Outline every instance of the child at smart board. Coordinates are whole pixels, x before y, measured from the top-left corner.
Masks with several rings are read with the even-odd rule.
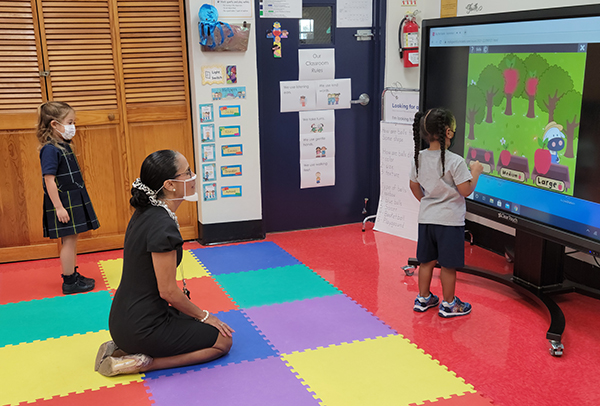
[[[471,172],[462,157],[448,150],[453,144],[456,128],[456,120],[450,111],[440,108],[435,108],[424,112],[416,112],[413,127],[415,153],[410,175],[410,188],[414,196],[420,201],[417,252],[417,259],[420,263],[418,276],[419,284],[419,293],[414,302],[414,311],[421,312],[439,305],[438,316],[446,318],[465,315],[471,313],[471,305],[455,297],[456,269],[464,266],[464,223],[466,209],[464,198],[472,193],[483,170],[483,166],[477,161],[471,162]],[[440,276],[444,300],[439,304],[439,298],[430,292],[433,270],[437,262],[442,267]],[[421,140],[426,141],[429,145],[428,149],[420,150]]]

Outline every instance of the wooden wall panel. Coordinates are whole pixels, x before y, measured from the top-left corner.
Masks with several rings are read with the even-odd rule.
[[[193,149],[190,148],[188,139],[191,137],[188,130],[188,125],[186,120],[178,120],[180,121],[131,123],[129,129],[132,147],[131,151],[131,155],[133,167],[138,169],[134,176],[138,177],[142,162],[150,154],[158,150],[166,149],[170,149],[178,151],[184,155],[188,161],[193,171],[194,169],[194,156]],[[181,227],[188,226],[196,226],[196,204],[188,203],[184,202],[179,208],[176,214]],[[198,179],[196,187],[200,187],[200,182]]]

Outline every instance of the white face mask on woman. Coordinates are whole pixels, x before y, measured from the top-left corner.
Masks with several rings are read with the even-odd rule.
[[[197,202],[198,200],[198,193],[196,192],[190,195],[187,195],[186,187],[187,183],[191,181],[196,181],[195,180],[197,176],[195,173],[191,178],[183,180],[173,179],[171,179],[171,181],[180,182],[184,182],[184,197],[182,198],[178,198],[168,199],[171,200],[181,200],[181,199],[192,202]]]
[[[60,133],[60,130],[59,132],[64,139],[66,140],[70,140],[74,137],[76,132],[76,128],[74,124],[67,124],[67,125],[60,123],[64,128],[64,133]]]

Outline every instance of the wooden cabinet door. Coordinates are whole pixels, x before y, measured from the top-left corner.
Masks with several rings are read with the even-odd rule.
[[[118,49],[114,33],[116,19],[109,0],[59,2],[47,0],[37,0],[37,6],[45,70],[49,72],[47,83],[48,99],[67,102],[77,111],[77,134],[74,141],[77,156],[90,197],[100,223],[100,229],[80,234],[78,251],[90,251],[114,248],[121,246],[129,215],[128,198],[127,192],[129,181],[126,147],[124,138],[120,104],[118,60]]]
[[[124,114],[127,118],[127,125],[125,129],[133,172],[132,177],[137,178],[144,158],[155,150],[170,149],[180,151],[194,169],[194,154],[192,138],[188,71],[183,3],[179,0],[154,0],[152,1],[117,1],[119,42],[124,89],[123,96]],[[177,214],[183,239],[196,239],[198,234],[196,204],[184,202],[178,209]]]
[[[0,262],[22,259],[30,259],[36,256],[55,256],[58,252],[57,244],[43,237],[42,222],[42,182],[35,128],[37,119],[37,107],[46,100],[45,78],[39,75],[44,69],[39,43],[40,36],[34,0],[30,1],[0,1]]]

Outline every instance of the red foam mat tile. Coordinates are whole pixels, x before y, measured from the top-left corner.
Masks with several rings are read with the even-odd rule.
[[[426,401],[422,403],[417,404],[417,403],[410,404],[409,406],[493,406],[492,401],[488,399],[477,393],[466,393],[462,395],[453,395],[449,398],[439,398],[435,400],[431,401]]]
[[[0,304],[15,303],[23,301],[37,300],[51,297],[62,296],[62,270],[59,262],[48,260],[49,261],[38,262],[36,267],[23,267],[19,269],[15,267],[4,267],[0,268]],[[78,271],[85,276],[95,279],[95,288],[93,291],[108,290],[106,284],[97,263],[80,261]]]
[[[147,391],[149,389],[141,382],[134,382],[126,385],[119,385],[109,388],[101,388],[95,391],[87,390],[82,393],[73,393],[63,397],[57,396],[47,400],[41,400],[31,403],[20,403],[21,406],[29,405],[46,406],[97,406],[116,405],[139,406],[150,406],[155,402],[149,399],[150,395]]]

